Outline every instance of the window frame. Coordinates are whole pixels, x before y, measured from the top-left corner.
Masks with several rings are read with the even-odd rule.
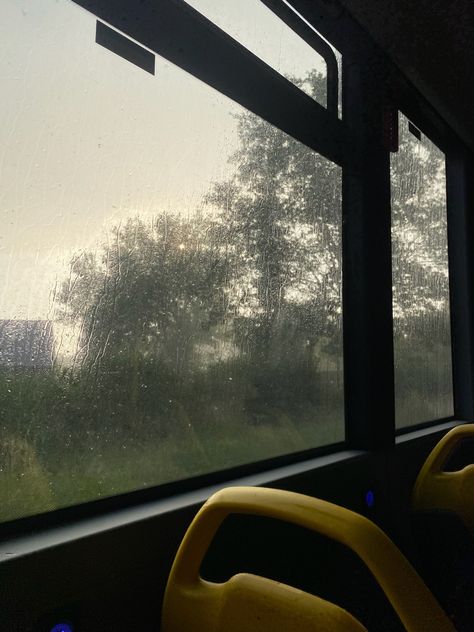
[[[452,281],[455,274],[452,274],[452,261],[451,252],[454,247],[450,240],[449,229],[450,222],[449,218],[455,211],[449,206],[448,197],[448,154],[445,148],[449,147],[449,139],[444,135],[436,133],[436,128],[428,122],[426,114],[425,116],[408,106],[408,112],[413,111],[414,118],[408,114],[406,110],[399,107],[393,109],[396,115],[401,114],[411,123],[433,144],[444,154],[445,160],[446,190],[446,221],[448,260],[448,274],[449,294],[448,298],[450,322],[451,372],[451,389],[453,405],[453,415],[441,418],[421,421],[415,424],[410,424],[399,427],[395,426],[395,432],[396,436],[406,434],[413,430],[427,428],[436,423],[445,423],[456,419],[454,364],[453,323],[453,307],[452,303],[453,297]],[[435,141],[431,135],[426,132],[425,124],[440,142]],[[393,343],[395,346],[395,339]]]
[[[337,107],[332,113],[319,104],[198,12],[181,0],[145,0],[139,3],[131,0],[71,0],[104,23],[176,65],[293,137],[343,169],[352,156],[353,145],[350,132],[338,117]],[[348,444],[345,439],[329,445],[317,446],[305,450],[235,466],[172,482],[101,498],[35,515],[17,518],[0,524],[0,536],[29,530],[34,527],[44,527],[97,514],[103,511],[114,511],[122,507],[147,502],[268,470],[345,450]],[[208,59],[216,60],[211,66]]]
[[[110,26],[199,79],[341,167],[350,158],[351,144],[347,130],[335,113],[328,110],[302,91],[204,16],[181,0],[147,0],[137,3],[132,0],[71,0]]]
[[[393,78],[391,100],[392,106],[407,118],[445,154],[446,174],[446,196],[450,320],[451,334],[452,377],[454,414],[448,418],[421,422],[415,425],[396,429],[396,436],[404,435],[416,430],[428,428],[434,424],[452,420],[474,421],[474,343],[473,339],[474,307],[474,254],[469,246],[469,235],[474,235],[473,212],[474,189],[471,179],[474,175],[474,165],[472,153],[443,120],[433,107],[400,73],[396,73]]]

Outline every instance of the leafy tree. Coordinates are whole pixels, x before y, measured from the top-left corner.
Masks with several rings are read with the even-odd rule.
[[[449,329],[448,314],[449,281],[448,276],[446,230],[446,188],[444,154],[428,140],[421,142],[410,133],[406,119],[402,119],[400,127],[400,138],[399,153],[394,155],[392,162],[392,229],[394,272],[394,317],[397,334],[404,335],[427,336],[433,344],[433,337],[446,340],[446,334]]]
[[[206,348],[216,351],[212,360],[240,366],[240,379],[252,382],[260,398],[267,402],[280,396],[287,404],[300,388],[302,400],[317,397],[321,358],[337,369],[341,358],[341,168],[251,113],[237,116],[239,147],[229,160],[235,169],[228,180],[214,183],[201,211],[187,220],[172,214],[160,215],[148,224],[136,217],[113,229],[101,252],[82,252],[72,261],[70,278],[64,283],[60,297],[64,319],[82,323],[80,366],[95,386],[102,381],[115,391],[129,417],[137,417],[139,405],[153,391],[159,395],[150,401],[150,410],[159,407],[177,385],[206,367]],[[442,297],[447,284],[442,245],[443,225],[442,160],[435,150],[418,148],[403,131],[400,153],[393,162],[393,250],[395,260],[404,264],[395,268],[397,290],[394,306],[397,327],[416,327],[427,315],[438,314],[441,320],[446,312]],[[325,92],[325,80],[314,71],[304,79],[305,89],[318,98]],[[139,391],[142,383],[153,385],[147,396]],[[164,385],[161,396],[157,384]]]
[[[226,308],[226,298],[222,285],[228,273],[228,262],[218,246],[209,237],[210,222],[201,217],[185,220],[165,213],[147,224],[139,218],[133,218],[112,229],[111,235],[100,254],[89,252],[80,253],[71,263],[71,275],[63,285],[59,300],[63,305],[63,318],[82,321],[81,348],[81,362],[92,371],[111,357],[123,356],[131,360],[137,353],[146,358],[160,359],[173,364],[176,369],[183,367],[192,356],[196,346],[212,323],[221,317]]]
[[[392,156],[392,239],[394,278],[394,331],[396,411],[398,423],[409,424],[431,419],[446,417],[452,414],[452,370],[450,338],[448,262],[447,254],[446,197],[445,164],[443,153],[427,139],[418,140],[410,133],[407,120],[401,116],[399,153]]]
[[[216,184],[204,201],[204,212],[186,220],[173,215],[157,216],[149,226],[136,217],[113,229],[101,252],[82,252],[72,261],[70,277],[64,284],[59,298],[64,319],[82,323],[80,366],[95,388],[113,375],[118,401],[127,393],[127,413],[136,416],[141,382],[146,371],[159,366],[187,378],[203,359],[202,348],[216,346],[216,339],[228,351],[222,355],[228,358],[241,354],[247,374],[252,367],[273,381],[277,373],[284,384],[293,370],[307,372],[309,392],[314,392],[314,373],[322,349],[340,354],[340,170],[335,165],[251,113],[243,113],[237,121],[240,146],[230,160],[236,166],[233,178]],[[324,78],[314,71],[305,81],[315,95],[325,90]]]
[[[340,168],[252,113],[245,113],[238,117],[239,148],[230,159],[235,166],[234,176],[226,182],[216,183],[206,201],[222,219],[225,240],[234,256],[235,273],[239,279],[240,294],[235,322],[240,347],[266,367],[283,362],[288,370],[288,359],[313,365],[317,362],[316,346],[323,340],[338,341],[340,328],[341,242],[341,189]],[[305,80],[305,89],[316,97],[325,91],[325,80],[318,72],[312,72]]]
[[[197,351],[199,345],[209,342],[211,326],[220,319],[227,308],[227,297],[224,290],[225,280],[228,274],[228,262],[225,255],[211,237],[212,224],[202,216],[189,219],[163,214],[148,223],[133,217],[112,230],[109,238],[99,252],[82,252],[72,260],[70,277],[63,284],[59,299],[62,305],[62,318],[66,321],[81,322],[80,348],[77,358],[82,384],[100,400],[97,406],[104,414],[105,400],[111,403],[108,417],[119,414],[135,423],[138,417],[148,416],[143,406],[154,416],[168,402],[192,367],[199,363],[201,356]]]

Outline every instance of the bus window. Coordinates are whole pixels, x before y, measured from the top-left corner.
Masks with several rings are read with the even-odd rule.
[[[0,405],[2,485],[0,491],[0,520],[7,520],[341,441],[344,437],[341,325],[341,168],[157,55],[154,75],[94,42],[96,18],[67,0],[47,0],[39,5],[23,0],[1,4],[2,46],[1,146],[3,164],[0,189],[3,217],[0,276]],[[307,80],[316,94],[324,81],[308,69]]]
[[[452,416],[453,407],[447,228],[445,154],[415,127],[404,115],[399,113],[399,152],[391,154],[393,296],[396,426],[401,427]]]

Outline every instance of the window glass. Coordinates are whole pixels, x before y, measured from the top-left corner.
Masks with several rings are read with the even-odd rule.
[[[266,63],[323,106],[327,107],[327,68],[325,59],[308,44],[272,11],[259,0],[186,0],[186,2],[210,20]],[[312,75],[318,76],[317,90]],[[286,6],[292,6],[285,2]]]
[[[453,415],[452,374],[447,236],[445,156],[442,151],[412,125],[404,115],[399,114],[399,152],[391,155],[392,192],[393,313],[394,321],[396,424],[401,427]]]
[[[155,77],[95,43],[95,18],[67,0],[8,0],[0,4],[1,55],[0,202],[2,225],[0,248],[0,521],[340,441],[344,433],[341,327],[341,169],[173,65],[157,57]],[[323,81],[319,75],[309,74],[316,91]]]

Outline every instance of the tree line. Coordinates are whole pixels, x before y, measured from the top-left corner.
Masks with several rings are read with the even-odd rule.
[[[131,217],[111,230],[104,243],[75,255],[56,299],[58,320],[81,327],[73,363],[58,366],[49,374],[9,368],[0,395],[0,417],[4,432],[33,443],[41,454],[53,454],[56,449],[132,440],[143,441],[226,426],[235,434],[239,428],[284,423],[343,427],[341,240],[341,168],[253,114],[245,112],[237,117],[238,147],[229,160],[235,169],[227,180],[214,183],[193,216],[158,212],[153,218]],[[399,157],[392,162],[393,251],[394,269],[394,320],[397,337],[407,340],[408,370],[417,370],[409,351],[416,339],[421,354],[446,344],[448,284],[444,238],[443,158],[435,149],[420,149],[406,131],[401,132]],[[325,79],[315,71],[305,78],[306,89],[311,84],[314,97],[325,89]]]

